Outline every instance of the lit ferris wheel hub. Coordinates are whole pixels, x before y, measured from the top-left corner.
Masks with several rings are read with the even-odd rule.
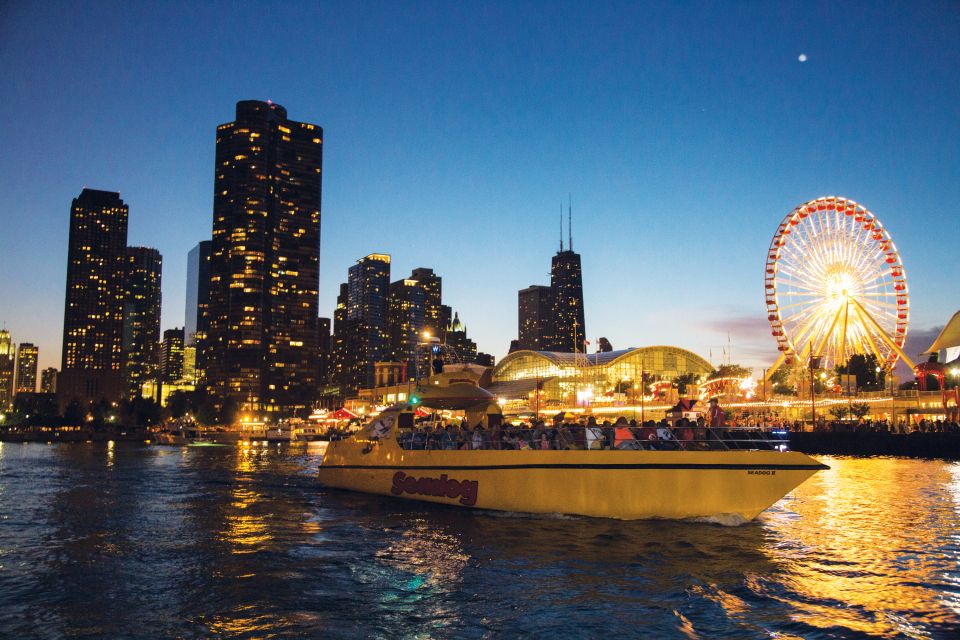
[[[830,196],[809,201],[795,208],[781,221],[770,244],[765,267],[765,298],[771,330],[782,356],[773,369],[783,362],[819,356],[824,359],[824,368],[844,363],[854,354],[874,355],[881,367],[891,368],[900,357],[913,366],[903,352],[907,331],[909,312],[908,290],[903,265],[891,236],[876,217],[865,207],[847,198]]]

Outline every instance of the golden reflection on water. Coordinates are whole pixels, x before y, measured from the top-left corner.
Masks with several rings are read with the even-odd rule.
[[[929,637],[914,621],[947,622],[954,616],[956,603],[947,607],[937,587],[958,565],[945,565],[939,555],[926,552],[930,545],[940,546],[939,533],[951,530],[958,503],[958,467],[940,461],[925,463],[914,460],[833,458],[824,460],[832,469],[821,472],[793,492],[778,508],[762,516],[774,535],[772,555],[784,564],[785,573],[776,577],[792,594],[785,596],[761,577],[752,578],[751,589],[790,604],[795,620],[827,630],[839,623],[851,630],[872,634]],[[910,611],[913,623],[901,614]]]
[[[232,553],[237,554],[251,553],[257,551],[272,540],[270,528],[263,513],[270,510],[258,508],[267,506],[262,504],[263,495],[252,488],[253,483],[235,484],[230,493],[231,499],[224,520],[225,530],[222,537],[232,545]],[[258,457],[266,455],[266,450],[240,446],[236,448],[237,455],[234,469],[241,473],[249,473],[255,470]]]

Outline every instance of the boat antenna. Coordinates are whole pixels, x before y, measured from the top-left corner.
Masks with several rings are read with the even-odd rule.
[[[568,193],[568,248],[572,253],[572,195]]]

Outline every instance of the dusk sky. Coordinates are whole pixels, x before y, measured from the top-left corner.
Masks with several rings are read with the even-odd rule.
[[[573,195],[573,248],[582,255],[588,337],[606,336],[616,348],[672,343],[720,361],[729,331],[734,361],[762,368],[777,356],[762,301],[765,250],[781,218],[798,204],[823,195],[842,195],[868,206],[892,234],[905,265],[911,298],[910,355],[923,349],[960,304],[960,4],[953,2],[627,3],[214,3],[2,2],[0,6],[0,270],[0,319],[16,341],[40,344],[40,367],[60,366],[69,207],[84,186],[117,191],[130,207],[129,244],[157,247],[163,255],[163,329],[183,325],[187,251],[211,234],[215,127],[232,120],[238,99],[270,99],[286,107],[291,118],[325,128],[319,313],[331,317],[339,284],[355,260],[374,251],[393,255],[393,280],[423,265],[442,275],[444,301],[458,311],[480,349],[502,358],[517,330],[517,289],[548,282],[550,259],[559,244],[559,208]]]

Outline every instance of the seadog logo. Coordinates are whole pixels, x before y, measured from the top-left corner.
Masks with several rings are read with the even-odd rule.
[[[423,477],[419,478],[408,476],[403,472],[397,472],[393,477],[391,493],[398,496],[404,493],[418,495],[454,498],[460,497],[459,502],[466,506],[472,506],[476,504],[478,489],[478,481],[448,479],[447,475],[443,474],[438,478]]]

